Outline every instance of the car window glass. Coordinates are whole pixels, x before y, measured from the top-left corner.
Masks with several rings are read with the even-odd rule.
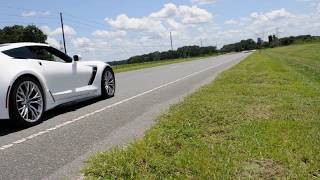
[[[61,55],[58,54],[52,51],[49,47],[33,46],[34,47],[29,47],[29,48],[33,53],[35,57],[35,59],[50,61],[59,62],[63,63],[66,62]]]
[[[68,56],[62,52],[52,47],[47,47],[47,50],[57,58],[56,60],[58,60],[62,62],[72,62],[72,59]]]
[[[16,48],[4,51],[2,52],[5,54],[13,58],[22,59],[33,59],[34,57],[33,53],[27,48],[25,47],[19,47],[21,48]]]

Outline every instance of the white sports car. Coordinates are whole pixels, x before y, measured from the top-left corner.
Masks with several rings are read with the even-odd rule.
[[[13,43],[11,44],[0,44],[0,119],[11,119],[24,126],[31,126],[40,123],[44,112],[57,106],[63,104],[84,99],[99,97],[106,98],[113,97],[115,93],[115,77],[112,68],[106,63],[98,61],[87,61],[79,62],[80,57],[76,55],[72,58],[58,50],[46,44],[30,43]]]

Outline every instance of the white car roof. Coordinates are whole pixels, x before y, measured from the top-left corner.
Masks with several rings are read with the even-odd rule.
[[[49,47],[49,45],[47,44],[37,43],[23,42],[21,43],[12,43],[4,44],[0,44],[0,51],[3,51],[16,48],[28,46],[45,46]]]

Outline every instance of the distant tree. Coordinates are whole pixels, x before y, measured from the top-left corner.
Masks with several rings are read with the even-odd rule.
[[[34,25],[29,25],[25,27],[20,25],[16,25],[12,26],[9,26],[5,27],[2,29],[0,29],[0,44],[7,43],[26,42],[30,42],[45,43],[47,39],[47,35],[42,32],[39,28]]]
[[[246,40],[241,40],[240,42],[232,44],[230,44],[223,46],[221,50],[219,51],[226,52],[238,52],[246,50],[250,50],[257,49],[258,47],[257,43],[253,40],[252,39],[248,39]]]
[[[270,35],[269,34],[268,39],[270,45],[273,44],[273,37],[274,36]]]

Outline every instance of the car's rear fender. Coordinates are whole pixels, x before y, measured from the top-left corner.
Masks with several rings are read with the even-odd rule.
[[[93,66],[97,67],[97,71],[96,76],[94,80],[92,85],[96,87],[98,91],[97,94],[97,95],[101,95],[102,91],[101,93],[101,85],[103,70],[104,72],[105,68],[110,68],[112,67],[108,64],[104,62],[98,61],[84,61],[80,62],[82,61],[78,62],[83,65],[92,66]]]

